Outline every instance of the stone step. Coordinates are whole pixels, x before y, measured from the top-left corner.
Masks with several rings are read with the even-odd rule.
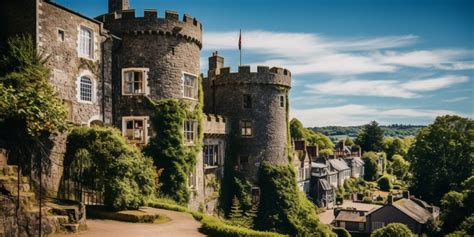
[[[11,176],[17,176],[18,168],[18,166],[14,165],[6,165],[8,166],[3,166],[0,170],[0,175]]]
[[[48,216],[48,218],[53,220],[57,223],[62,224],[69,224],[70,222],[69,216],[59,215],[51,215],[53,216]]]
[[[79,230],[80,225],[75,223],[68,223],[66,224],[61,224],[61,226],[69,232],[73,233],[77,233]]]

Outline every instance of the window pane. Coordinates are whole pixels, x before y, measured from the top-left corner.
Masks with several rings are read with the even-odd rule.
[[[80,78],[80,89],[79,87],[80,99],[83,101],[92,101],[92,80],[85,76]]]

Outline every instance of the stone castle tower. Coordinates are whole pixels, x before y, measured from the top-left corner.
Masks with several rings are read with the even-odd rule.
[[[222,115],[228,118],[230,123],[230,146],[233,146],[234,160],[237,169],[246,174],[249,179],[255,183],[259,164],[264,161],[274,164],[285,165],[289,163],[288,158],[288,93],[291,86],[291,74],[287,69],[258,66],[257,72],[251,72],[250,66],[240,66],[237,72],[231,72],[229,67],[224,67],[224,59],[215,52],[209,59],[209,66],[208,77],[203,79],[203,84],[205,99],[205,112]]]
[[[128,0],[109,0],[109,13],[100,16],[95,19],[104,23],[104,27],[114,35],[118,36],[121,40],[115,40],[115,51],[113,55],[113,86],[114,124],[120,127],[124,125],[120,117],[129,116],[144,116],[150,113],[144,109],[144,95],[156,100],[169,98],[197,100],[197,90],[183,91],[183,78],[188,78],[192,88],[196,88],[198,82],[197,78],[200,72],[200,51],[202,47],[202,24],[191,16],[185,15],[180,21],[178,13],[166,10],[164,18],[157,17],[157,10],[144,10],[144,17],[135,17],[135,10],[129,8]]]

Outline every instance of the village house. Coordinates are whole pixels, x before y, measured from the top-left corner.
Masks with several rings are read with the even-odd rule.
[[[434,206],[427,203],[410,195],[408,191],[404,191],[401,197],[396,198],[390,194],[387,201],[382,207],[372,209],[369,211],[362,211],[353,209],[335,210],[335,215],[336,217],[333,223],[334,226],[345,228],[347,230],[351,233],[356,234],[364,233],[368,234],[391,223],[400,223],[405,224],[414,234],[421,234],[427,229],[430,221],[439,219],[439,207]]]

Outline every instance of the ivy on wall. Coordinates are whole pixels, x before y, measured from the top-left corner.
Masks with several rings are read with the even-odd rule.
[[[185,205],[189,202],[192,190],[188,189],[188,183],[189,175],[195,168],[197,160],[197,156],[202,149],[203,133],[203,128],[202,124],[203,118],[203,97],[201,83],[201,77],[199,77],[198,89],[199,101],[189,101],[173,99],[163,99],[158,101],[148,98],[150,104],[154,111],[151,121],[154,134],[149,143],[143,150],[145,154],[153,158],[154,164],[161,172],[159,179],[160,184],[157,191],[157,196],[170,198],[179,203]],[[197,122],[197,134],[192,145],[187,145],[185,141],[183,126],[186,120],[193,120]]]

